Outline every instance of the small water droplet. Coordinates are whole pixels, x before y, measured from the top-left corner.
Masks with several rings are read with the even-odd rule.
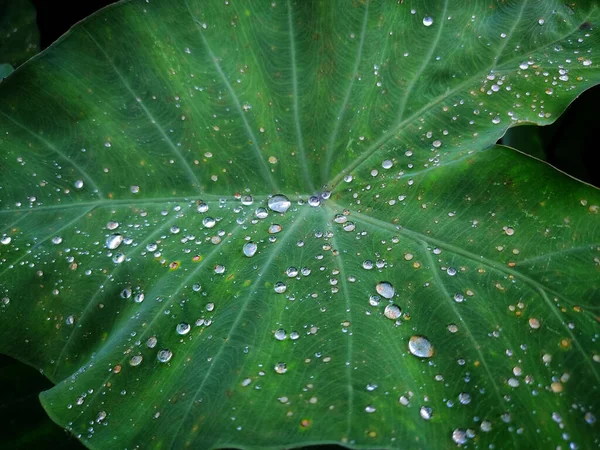
[[[52,238],[52,243],[56,245],[62,243],[63,239],[61,236],[56,236]]]
[[[80,189],[83,188],[84,184],[83,180],[77,180],[76,182],[75,180],[74,186],[76,189]]]
[[[283,374],[287,372],[287,366],[285,363],[281,362],[278,362],[274,367],[275,372],[279,374]]]
[[[373,405],[369,405],[365,407],[365,411],[368,413],[372,413],[376,411],[376,409]]]
[[[9,245],[12,240],[12,238],[8,236],[4,235],[0,240],[0,243],[4,245]]]
[[[433,24],[433,20],[432,17],[428,16],[425,16],[423,19],[423,24],[427,27],[431,26]]]

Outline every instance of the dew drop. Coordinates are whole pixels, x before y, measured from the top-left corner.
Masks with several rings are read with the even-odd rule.
[[[368,413],[372,413],[376,411],[376,409],[373,405],[369,405],[365,407],[365,411]]]
[[[248,242],[243,245],[243,252],[245,256],[250,257],[254,256],[256,254],[257,250],[257,244],[253,242]]]
[[[164,363],[168,362],[171,358],[172,358],[173,354],[169,349],[161,349],[157,354],[157,358],[159,362]]]
[[[455,443],[459,445],[463,445],[467,442],[467,438],[466,431],[462,429],[455,429],[452,433],[452,438]]]
[[[394,295],[395,291],[392,285],[388,282],[383,281],[385,282],[379,282],[376,286],[376,290],[379,295],[387,299],[391,299]]]
[[[6,236],[6,235],[0,239],[0,243],[4,245],[9,245],[12,240],[10,236]]]
[[[432,345],[429,340],[425,337],[420,335],[415,335],[410,338],[408,347],[411,354],[421,358],[428,358],[432,357],[434,353],[434,349]]]
[[[287,372],[287,366],[285,363],[281,362],[278,362],[274,367],[275,372],[279,374],[283,374]]]
[[[83,188],[84,184],[83,180],[77,180],[76,182],[75,180],[74,186],[76,189],[80,189]]]
[[[121,244],[125,238],[121,235],[119,234],[115,234],[110,236],[106,239],[106,247],[111,250],[117,249]]]
[[[63,240],[64,239],[60,236],[56,236],[52,238],[52,243],[56,245],[61,244]]]
[[[290,200],[284,195],[279,194],[275,195],[268,200],[268,207],[273,211],[281,213],[284,213],[290,208],[291,204]]]
[[[277,340],[281,341],[285,339],[286,339],[287,335],[286,331],[283,329],[279,329],[275,331],[274,336]]]
[[[390,304],[392,305],[387,305],[384,310],[384,316],[389,319],[394,320],[398,319],[400,317],[401,313],[401,308],[394,304]]]
[[[282,282],[276,282],[274,286],[274,290],[275,292],[280,294],[285,292],[287,288],[287,286]]]
[[[191,329],[191,328],[190,324],[182,322],[183,323],[179,323],[176,327],[176,332],[180,335],[184,335],[188,334]]]
[[[423,24],[427,27],[431,26],[433,24],[433,20],[432,17],[428,16],[425,16],[423,19]]]
[[[140,355],[135,355],[129,360],[129,364],[134,367],[140,365],[143,359],[144,358]]]
[[[433,410],[431,407],[423,406],[422,405],[419,412],[421,417],[425,420],[430,420],[433,414]]]

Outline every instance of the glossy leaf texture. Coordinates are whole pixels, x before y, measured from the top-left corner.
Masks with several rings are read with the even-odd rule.
[[[18,66],[39,52],[39,32],[36,22],[36,11],[32,4],[27,0],[0,0],[0,80],[5,77],[12,71],[10,69]]]
[[[121,2],[89,18],[30,63],[23,66],[0,86],[0,227],[0,349],[43,371],[57,386],[40,396],[49,415],[91,448],[276,448],[333,442],[354,448],[545,448],[598,446],[598,306],[600,251],[598,191],[512,149],[493,145],[511,125],[523,122],[551,124],[577,95],[600,81],[600,12],[593,2],[531,1],[356,1],[267,1],[152,1]]]

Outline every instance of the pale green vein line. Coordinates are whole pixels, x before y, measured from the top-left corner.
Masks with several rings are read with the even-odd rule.
[[[430,46],[429,50],[423,60],[423,62],[410,82],[407,87],[405,94],[402,99],[401,102],[398,115],[399,121],[402,121],[407,103],[414,88],[419,79],[430,63],[434,53],[437,48],[441,38],[444,26],[446,22],[446,14],[449,0],[445,0],[443,11],[441,15],[442,19],[438,28],[437,33],[433,42]]]
[[[456,307],[451,295],[448,291],[443,281],[440,276],[431,252],[427,247],[427,243],[423,240],[419,240],[430,266],[430,271],[432,274],[435,282],[445,301],[450,307],[456,316],[459,318],[467,337],[471,342],[486,372],[487,376],[493,387],[498,401],[498,405],[502,405],[504,400],[497,383],[488,365],[481,349],[481,345],[477,342],[468,325]]]
[[[260,274],[256,273],[256,278],[249,288],[249,295],[245,300],[237,313],[235,320],[231,326],[227,335],[213,359],[211,364],[195,392],[184,413],[179,421],[179,425],[173,434],[174,438],[168,448],[173,449],[180,430],[191,410],[191,408],[198,396],[202,391],[213,370],[217,365],[223,351],[239,324],[253,298],[253,294],[258,284],[263,279],[261,275],[266,273],[284,245],[294,236],[294,230],[301,225],[310,208],[304,208],[304,211],[299,214],[291,227],[287,230],[287,234],[276,243],[273,248],[269,249],[271,253],[264,264]],[[185,355],[183,355],[182,361],[186,360]]]
[[[459,247],[436,238],[413,231],[400,226],[396,226],[386,222],[354,211],[352,214],[356,221],[368,224],[382,229],[386,229],[406,236],[412,239],[416,242],[426,242],[446,249],[453,253],[461,255],[471,260],[485,265],[490,268],[506,274],[511,275],[521,280],[530,286],[539,293],[567,332],[580,352],[584,360],[589,366],[591,371],[600,383],[600,375],[590,357],[584,350],[571,330],[562,319],[557,311],[555,306],[548,297],[547,292],[561,298],[565,298],[548,287],[542,285],[537,281],[515,270],[494,261],[475,254]],[[346,209],[341,206],[336,204],[339,209]]]
[[[30,213],[29,210],[27,213],[22,216],[18,218],[8,225],[3,226],[3,230],[9,230],[23,220],[28,217],[29,217]]]
[[[367,160],[372,156],[386,143],[395,137],[398,132],[404,127],[422,115],[428,112],[438,105],[477,81],[482,81],[485,76],[495,67],[495,59],[489,68],[482,72],[474,75],[450,90],[439,96],[434,100],[421,108],[412,115],[392,126],[389,132],[378,139],[358,157],[351,162],[334,177],[334,178],[326,184],[331,187],[333,192],[339,185],[344,176],[361,166]],[[544,48],[548,48],[558,42],[562,41],[580,29],[578,27],[565,35],[536,49],[532,49],[529,53],[532,54]],[[522,55],[518,55],[502,64],[507,65],[522,58]],[[590,14],[583,20],[587,20],[591,14]]]
[[[349,440],[351,436],[353,406],[354,400],[354,392],[352,380],[353,342],[352,332],[349,332],[347,342],[346,365],[346,369],[345,373],[347,381],[348,389],[347,427],[346,432],[346,436]],[[352,303],[349,292],[342,253],[336,239],[336,230],[334,230],[331,240],[334,248],[332,249],[339,252],[340,273],[341,283],[344,295],[346,310],[350,323],[353,323],[352,316]]]
[[[3,276],[7,271],[11,270],[14,266],[20,262],[28,256],[37,248],[48,240],[52,236],[58,235],[62,231],[68,228],[90,212],[96,208],[94,207],[88,209],[78,216],[67,223],[63,226],[58,229],[53,231],[43,238],[39,240],[30,248],[19,258],[15,261],[8,263],[7,261],[8,266],[5,270],[0,273],[0,276]]]
[[[187,175],[188,180],[196,187],[199,193],[201,193],[201,185],[200,181],[183,155],[167,134],[162,127],[156,120],[152,114],[144,104],[142,99],[137,95],[129,83],[100,44],[86,28],[82,26],[82,30],[87,34],[101,52],[126,89],[138,103],[147,118],[160,134],[172,152],[181,164]]]
[[[98,196],[102,198],[104,196],[98,186],[90,175],[70,157],[64,153],[46,139],[34,131],[2,111],[0,113],[14,124],[22,129],[34,137],[59,156],[63,161],[67,163],[78,171],[84,179],[93,189]]]
[[[94,206],[99,208],[108,207],[134,207],[144,205],[159,203],[188,202],[194,202],[198,200],[186,196],[184,197],[173,197],[138,199],[108,200],[88,202],[77,202],[61,205],[38,206],[27,209],[10,209],[0,210],[0,215],[5,214],[9,214],[23,212],[31,213],[57,210],[81,208],[90,206]],[[207,194],[203,193],[200,199],[206,203],[217,202],[223,199],[227,201],[239,201],[235,197]],[[253,199],[261,201],[268,198],[265,196],[253,196]],[[294,200],[301,197],[289,196],[290,200]]]
[[[310,177],[304,145],[299,113],[299,97],[297,75],[297,64],[296,53],[295,34],[293,22],[293,15],[290,0],[287,0],[288,12],[288,25],[291,56],[293,99],[294,120],[296,129],[297,143],[299,156],[302,165],[302,169],[307,187],[310,191],[314,191],[314,186]]]
[[[502,55],[508,43],[512,38],[516,29],[519,25],[526,7],[528,3],[528,0],[524,0],[520,9],[518,16],[514,20],[513,25],[509,31],[508,35],[503,39],[503,43],[499,46],[498,50],[494,57],[492,65],[490,69],[490,72],[496,68],[498,60]]]
[[[105,283],[111,280],[115,273],[119,270],[127,266],[126,264],[117,264],[115,268],[110,273],[106,275],[105,279],[101,282],[96,291],[87,302],[85,307],[81,312],[77,320],[78,324],[82,324],[84,319],[91,310],[92,305],[94,305],[96,300],[104,291]],[[172,218],[163,224],[155,224],[152,226],[156,227],[155,231],[149,234],[145,239],[138,243],[136,248],[126,256],[134,256],[139,250],[143,251],[147,243],[157,236],[164,232],[165,227],[167,227],[182,216],[175,214]],[[75,326],[69,335],[56,361],[56,368],[53,375],[55,376],[59,368],[59,365],[73,338],[77,334],[76,331],[80,329],[80,326]]]
[[[351,78],[346,89],[345,95],[335,120],[335,124],[327,144],[325,162],[322,166],[322,178],[324,182],[329,179],[335,144],[339,131],[351,93],[356,78],[358,74],[358,70],[362,59],[362,55],[366,33],[368,20],[369,6],[370,2],[366,1],[365,9],[360,37],[354,65],[352,71]]]
[[[592,243],[582,246],[569,248],[567,249],[559,250],[547,253],[534,257],[526,259],[520,261],[516,261],[516,265],[519,266],[528,265],[533,262],[546,258],[550,258],[555,256],[560,255],[571,253],[575,253],[587,250],[590,251],[594,250],[594,248],[600,248],[600,243]]]
[[[244,125],[245,130],[249,138],[257,160],[260,164],[260,169],[263,175],[270,185],[272,190],[276,192],[280,191],[274,179],[272,174],[267,165],[259,147],[255,136],[245,115],[240,102],[233,88],[229,82],[217,58],[211,48],[202,30],[202,26],[191,10],[187,1],[185,1],[189,13],[196,27],[212,63],[217,71],[221,80],[229,93],[237,111]]]

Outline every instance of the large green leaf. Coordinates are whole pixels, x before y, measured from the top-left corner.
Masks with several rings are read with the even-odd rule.
[[[265,448],[329,442],[364,448],[447,448],[457,444],[480,448],[597,447],[599,262],[598,191],[514,150],[493,145],[513,123],[550,124],[577,95],[600,80],[600,12],[593,1],[566,5],[559,1],[294,2],[174,1],[124,1],[85,21],[32,62],[23,66],[0,87],[1,168],[0,349],[42,370],[57,386],[41,395],[50,416],[92,448]],[[271,206],[278,193],[291,200]]]
[[[39,32],[36,23],[36,14],[35,9],[29,0],[0,0],[0,80],[9,74],[8,67],[16,67],[23,63],[34,55],[39,51]]]

